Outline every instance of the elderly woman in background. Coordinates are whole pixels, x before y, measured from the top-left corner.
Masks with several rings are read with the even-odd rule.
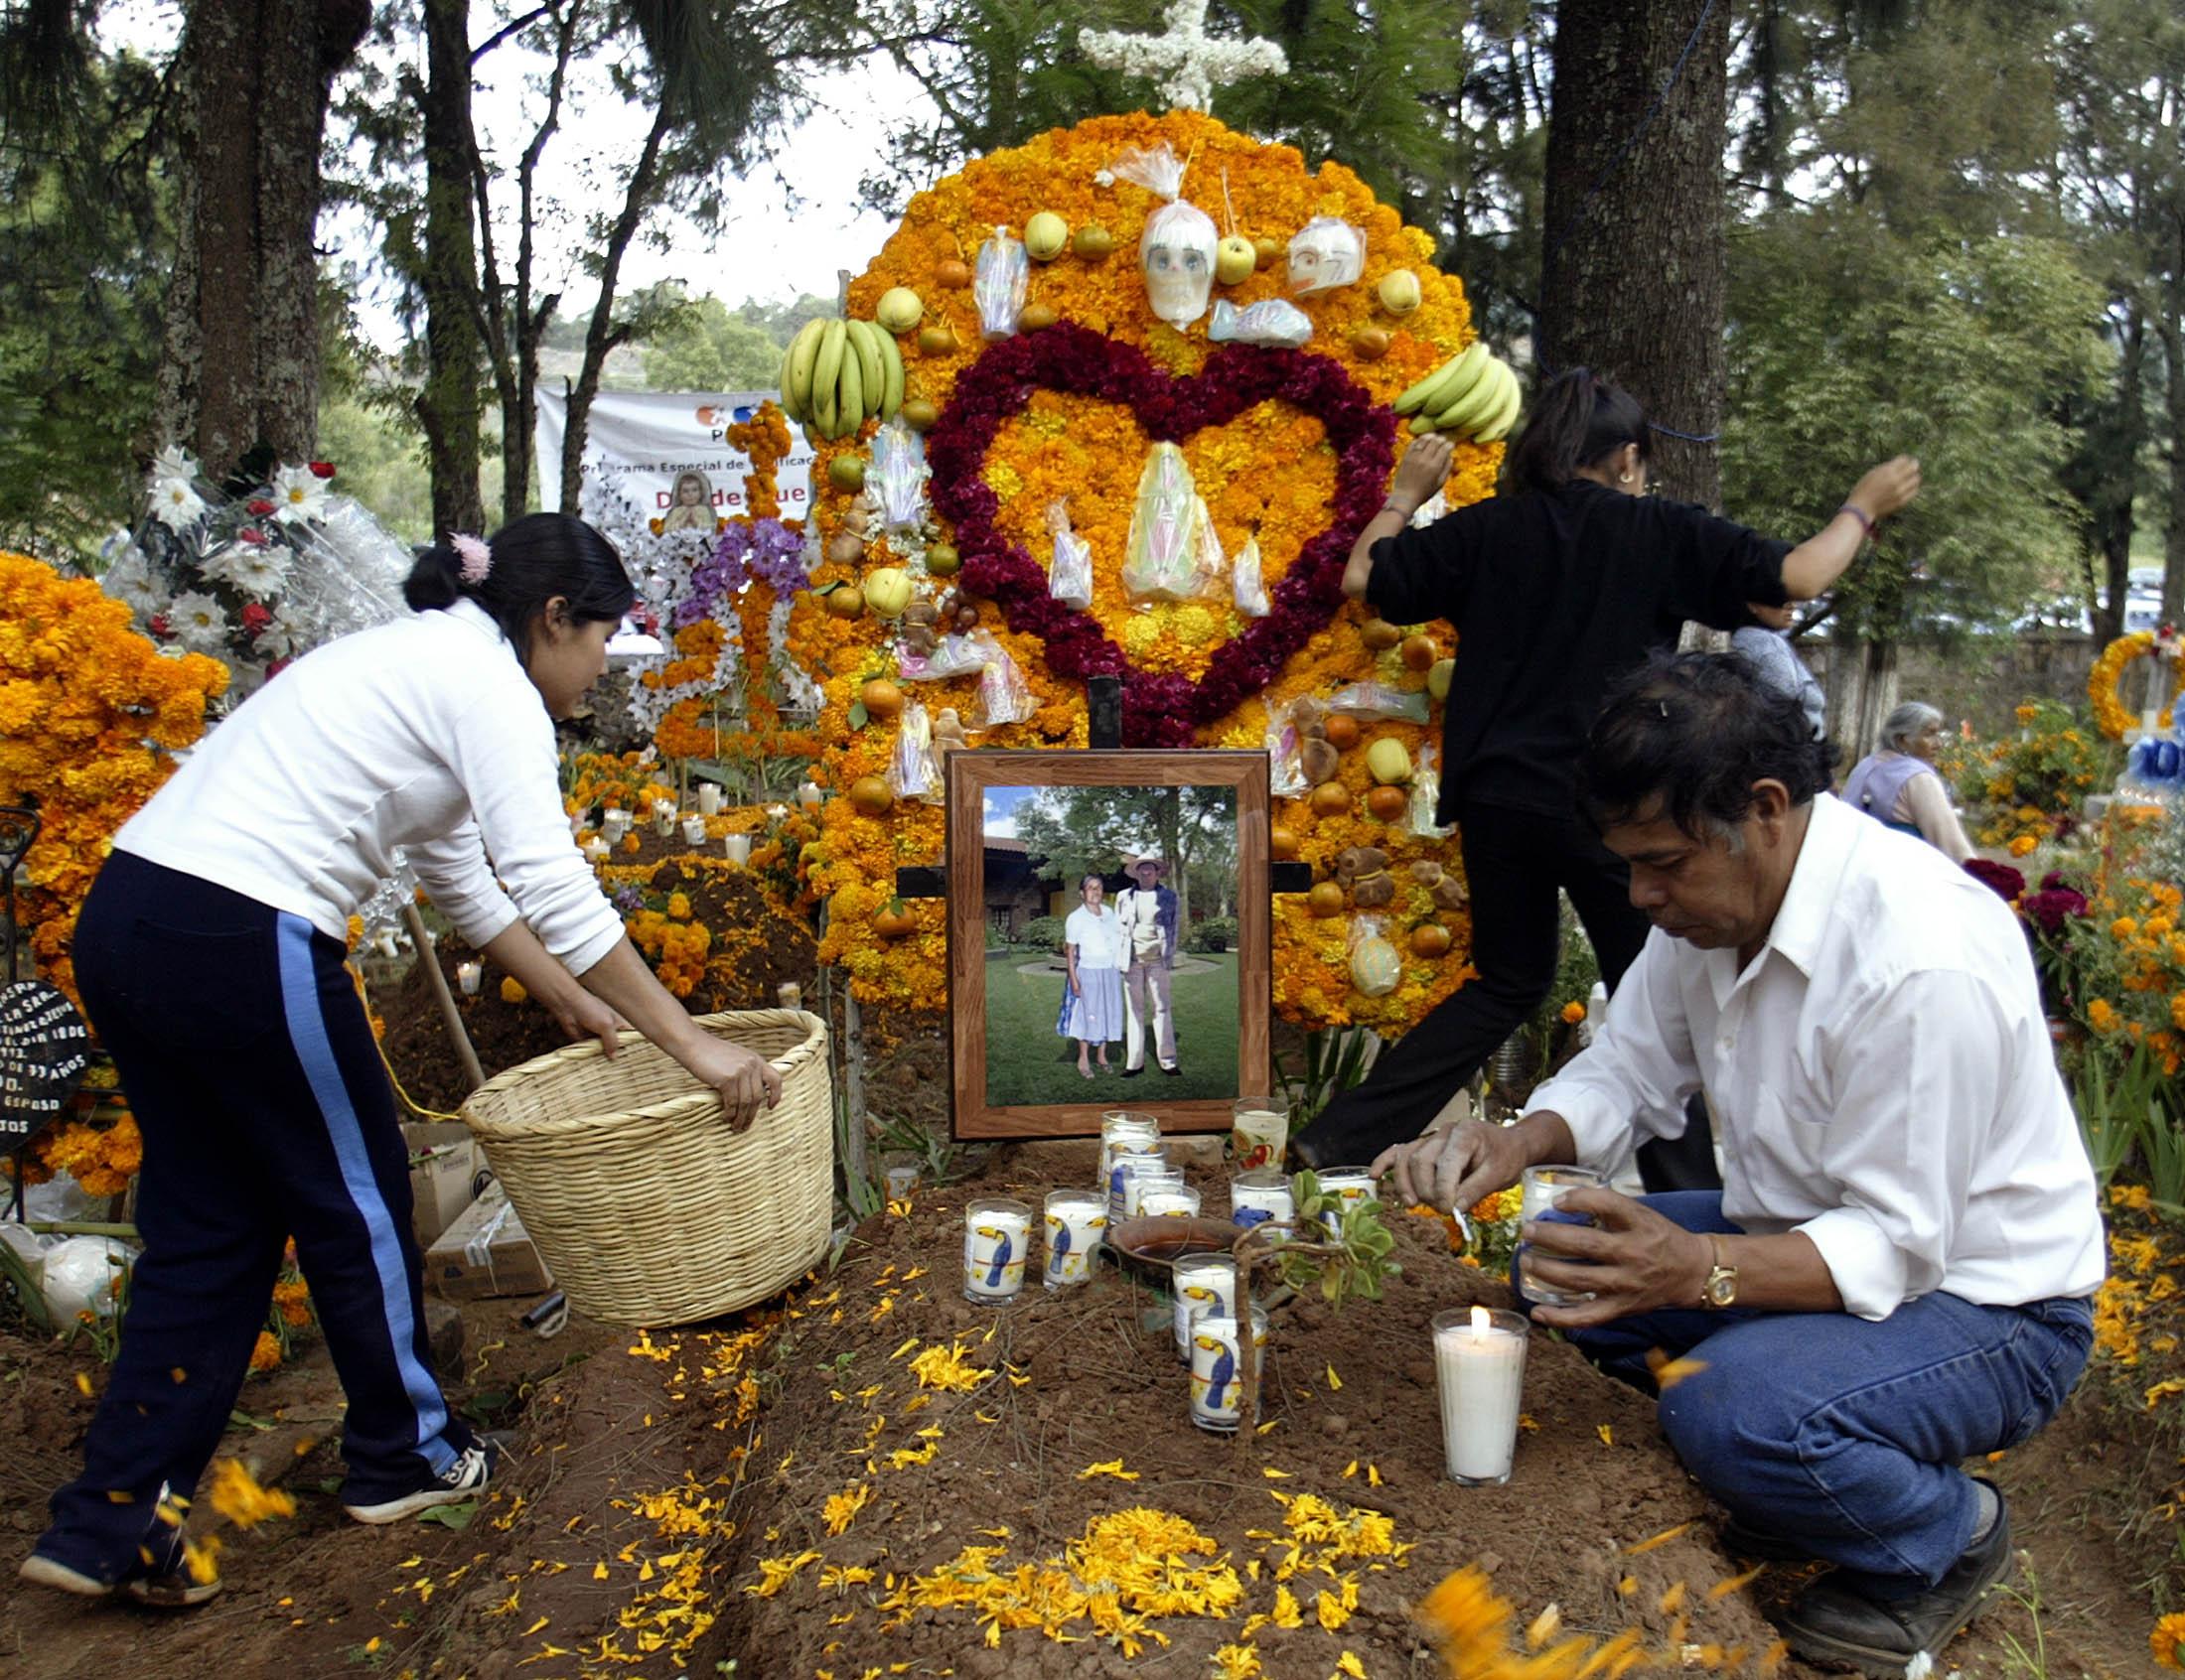
[[[1883,722],[1878,750],[1855,766],[1842,788],[1843,801],[1894,828],[1920,836],[1962,865],[1974,852],[1959,821],[1935,762],[1943,731],[1943,716],[1934,706],[1914,701],[1898,705]]]

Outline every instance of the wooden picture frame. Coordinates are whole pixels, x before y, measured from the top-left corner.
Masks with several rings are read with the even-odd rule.
[[[1096,1136],[1103,1113],[1123,1108],[1155,1113],[1167,1131],[1227,1131],[1236,1096],[1272,1091],[1270,1033],[1271,993],[1270,803],[1267,756],[1259,751],[958,751],[946,759],[948,977],[953,1135],[960,1140]],[[1141,1076],[1124,1078],[1119,1066],[1085,1083],[1085,1100],[994,1101],[989,1049],[989,979],[1003,960],[989,961],[987,801],[998,789],[1124,789],[1215,788],[1234,794],[1237,1011],[1236,1088],[1217,1095],[1177,1088],[1160,1071],[1149,1044]],[[1068,1055],[1072,1042],[1051,1030],[1068,974],[1060,968],[1044,1009],[1051,1024],[1043,1046],[1036,1031],[1015,1030],[1029,1056]],[[1193,1059],[1178,1011],[1179,1064]]]

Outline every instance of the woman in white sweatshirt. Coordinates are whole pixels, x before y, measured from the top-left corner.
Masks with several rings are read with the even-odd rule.
[[[597,1036],[611,1052],[625,1020],[718,1092],[735,1123],[746,1124],[779,1097],[779,1078],[760,1056],[703,1035],[638,955],[572,837],[560,800],[554,728],[605,669],[605,644],[635,595],[614,548],[577,518],[544,513],[422,552],[405,587],[412,617],[331,642],[296,662],[236,710],[123,830],[80,914],[73,948],[83,1002],[128,1090],[145,1142],[137,1208],[145,1249],[135,1268],[118,1357],[86,1441],[84,1474],[53,1496],[53,1524],[21,1568],[22,1578],[82,1596],[194,1605],[218,1590],[181,1569],[180,1530],[160,1515],[170,1495],[188,1499],[225,1429],[291,1234],[347,1394],[344,1505],[360,1521],[387,1522],[477,1493],[491,1478],[494,1453],[451,1414],[431,1373],[403,1137],[366,1016],[345,966],[347,920],[392,871],[397,848],[463,938],[516,978],[573,1038]]]

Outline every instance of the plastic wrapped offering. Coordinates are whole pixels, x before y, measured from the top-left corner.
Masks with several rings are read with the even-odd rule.
[[[1029,257],[1022,243],[997,226],[993,237],[980,244],[974,268],[973,297],[979,313],[982,337],[990,341],[1013,337],[1025,302],[1029,276]]]
[[[1224,559],[1210,516],[1180,447],[1165,441],[1152,446],[1139,483],[1120,580],[1132,599],[1182,601],[1205,595],[1222,573]]]
[[[871,444],[871,466],[866,481],[868,492],[876,493],[885,525],[892,530],[918,527],[925,513],[925,488],[932,474],[925,460],[923,437],[898,416],[879,429]]]
[[[1139,260],[1153,314],[1181,332],[1205,315],[1211,294],[1219,233],[1210,215],[1181,198],[1184,167],[1166,141],[1151,149],[1127,151],[1114,165],[1114,173],[1168,201],[1148,216],[1140,239]]]
[[[1292,296],[1312,295],[1356,282],[1363,272],[1366,244],[1363,229],[1333,217],[1321,216],[1312,219],[1292,237],[1288,249],[1288,274]]]
[[[939,804],[943,796],[943,779],[928,714],[922,702],[914,700],[906,703],[899,721],[896,741],[888,771],[889,786],[896,798]]]
[[[1297,350],[1310,341],[1314,332],[1312,322],[1304,312],[1285,300],[1265,300],[1239,309],[1226,298],[1215,303],[1207,337],[1215,343],[1234,342]]]
[[[1237,611],[1247,618],[1264,618],[1270,614],[1270,606],[1262,582],[1262,563],[1255,536],[1248,536],[1231,566],[1233,600]]]
[[[1359,992],[1368,997],[1385,996],[1394,990],[1401,978],[1401,960],[1394,946],[1385,936],[1382,917],[1370,915],[1355,917],[1349,932],[1350,962],[1353,984]]]
[[[1058,497],[1048,505],[1046,519],[1052,540],[1052,560],[1050,568],[1050,595],[1065,605],[1082,610],[1090,606],[1093,597],[1091,545],[1075,534],[1070,521],[1067,497]]]

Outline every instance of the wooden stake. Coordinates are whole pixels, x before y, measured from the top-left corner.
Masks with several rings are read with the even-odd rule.
[[[443,1019],[462,1062],[472,1091],[486,1084],[486,1076],[446,977],[438,963],[436,949],[415,903],[404,903],[402,915],[419,959],[425,968]]]

